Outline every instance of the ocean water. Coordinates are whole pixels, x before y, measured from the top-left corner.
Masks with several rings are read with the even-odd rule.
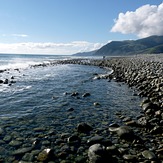
[[[37,65],[41,63],[48,63],[57,61],[59,59],[69,59],[74,57],[67,56],[27,55],[4,55],[0,55],[0,70],[7,70],[0,73],[0,80],[8,79],[9,82],[13,81],[11,85],[5,84],[0,84],[0,138],[4,140],[2,146],[7,152],[0,151],[0,155],[5,158],[16,149],[22,146],[10,146],[6,140],[6,137],[11,136],[12,140],[20,137],[25,143],[28,138],[36,138],[38,134],[35,128],[41,128],[40,130],[46,134],[53,129],[57,133],[73,132],[79,122],[86,122],[97,128],[101,128],[104,125],[108,125],[114,122],[116,117],[115,112],[121,112],[127,116],[132,115],[135,119],[140,109],[139,105],[140,103],[140,98],[132,95],[134,90],[128,88],[124,83],[117,83],[113,81],[109,82],[104,79],[98,80],[94,80],[95,74],[104,74],[109,73],[108,70],[99,67],[82,65],[58,65],[60,64],[44,66],[32,67],[30,65]],[[81,96],[85,93],[90,93],[90,96],[86,97]],[[73,92],[78,92],[78,96],[72,96]],[[99,103],[100,105],[94,107],[94,103]],[[70,107],[74,109],[73,111],[69,111]],[[115,121],[121,121],[120,119]]]
[[[93,80],[95,74],[106,74],[108,70],[93,66],[75,65],[57,65],[42,67],[29,67],[32,65],[37,65],[41,63],[48,63],[60,59],[69,59],[74,57],[68,56],[61,56],[39,55],[0,55],[0,70],[8,70],[0,74],[0,80],[8,79],[10,81],[14,81],[10,87],[8,84],[0,84],[0,119],[17,118],[24,116],[29,115],[47,112],[52,109],[59,108],[65,110],[72,107],[77,108],[78,112],[79,111],[84,108],[88,108],[88,113],[90,108],[94,108],[93,103],[98,102],[104,108],[108,109],[108,111],[114,109],[123,109],[134,110],[135,103],[139,103],[139,98],[132,96],[132,90],[128,89],[126,85],[121,85],[115,82],[109,82],[106,80]],[[79,96],[77,100],[74,100],[71,95],[74,92],[78,92]],[[82,94],[86,93],[88,92],[92,95],[83,100]]]

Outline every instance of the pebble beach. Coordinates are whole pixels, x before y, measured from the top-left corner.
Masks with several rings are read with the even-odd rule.
[[[162,53],[157,55],[140,55],[129,57],[114,57],[102,59],[80,59],[60,60],[56,62],[51,61],[51,63],[32,66],[32,68],[69,64],[75,64],[93,66],[97,66],[102,68],[111,70],[113,73],[99,74],[95,74],[95,80],[105,80],[109,82],[115,82],[127,85],[133,92],[132,97],[139,96],[142,102],[140,104],[141,108],[137,115],[131,115],[123,111],[115,111],[113,114],[114,120],[111,124],[103,120],[103,127],[99,128],[86,121],[81,123],[77,123],[75,128],[72,128],[71,131],[62,131],[62,133],[56,134],[56,130],[51,127],[47,128],[39,127],[34,127],[32,131],[27,132],[25,138],[19,136],[19,132],[27,130],[23,126],[23,120],[17,121],[16,124],[22,127],[17,129],[10,135],[5,134],[10,132],[12,126],[8,121],[8,124],[1,124],[0,129],[0,143],[2,147],[0,147],[0,153],[7,152],[2,146],[6,142],[10,144],[12,151],[7,158],[1,157],[0,162],[29,163],[35,162],[52,163],[109,163],[107,162],[116,163],[128,163],[132,162],[139,163],[162,163],[163,157],[163,78],[163,57]],[[69,95],[66,91],[64,96],[71,96],[79,99],[79,92],[73,92]],[[96,102],[92,105],[100,110],[101,108],[100,103]],[[91,96],[91,95],[88,91],[82,95],[83,98]],[[69,108],[66,112],[71,114],[74,110],[73,108]],[[29,118],[28,122],[34,126],[33,120]],[[69,118],[73,119],[70,114]],[[1,84],[5,81],[1,80]]]
[[[88,159],[90,163],[103,162],[154,162],[162,162],[163,158],[163,93],[163,55],[139,55],[132,57],[114,57],[109,59],[85,61],[85,60],[65,61],[69,63],[94,65],[101,66],[107,68],[112,68],[113,73],[108,75],[108,74],[96,77],[99,79],[115,80],[117,82],[123,82],[127,84],[131,90],[133,88],[133,96],[139,96],[143,99],[140,105],[142,107],[141,114],[136,120],[132,120],[131,116],[126,117],[120,113],[115,114],[125,123],[121,126],[116,123],[110,124],[105,132],[109,132],[109,136],[110,146],[106,143],[105,145],[106,137],[98,136],[92,137],[91,140],[93,140],[93,145],[89,147],[88,154]]]

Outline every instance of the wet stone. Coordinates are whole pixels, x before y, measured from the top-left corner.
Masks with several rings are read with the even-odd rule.
[[[8,144],[11,146],[18,147],[23,143],[21,141],[13,140]]]
[[[79,143],[80,142],[80,138],[76,135],[74,135],[70,136],[67,140],[67,142],[72,144],[73,143]]]
[[[3,139],[5,142],[9,142],[12,138],[10,135],[6,135]]]
[[[126,139],[130,140],[133,139],[134,135],[134,133],[132,129],[127,126],[120,126],[122,127],[114,128],[110,127],[109,130],[112,132],[116,132],[118,136],[122,139]]]
[[[68,109],[66,110],[68,111],[74,111],[74,108],[70,108]]]
[[[0,135],[4,134],[4,129],[0,127]]]
[[[133,120],[129,121],[128,120],[125,124],[128,126],[137,126],[137,123]]]
[[[147,121],[146,117],[142,117],[138,119],[137,122],[138,124],[142,126],[146,126],[147,125]]]
[[[123,122],[127,122],[133,120],[129,117],[125,117],[123,120]]]
[[[108,154],[113,155],[118,155],[119,153],[119,151],[118,151],[116,146],[112,145],[113,146],[108,146],[106,149]]]
[[[74,92],[70,95],[73,96],[78,96],[80,94],[78,92]]]
[[[78,124],[77,128],[78,132],[87,133],[85,132],[90,132],[93,128],[89,125],[86,123],[82,123]]]
[[[100,106],[100,103],[96,102],[94,102],[93,105],[96,106]]]
[[[90,96],[90,93],[85,93],[81,96],[83,97],[87,97]]]
[[[146,150],[142,152],[143,157],[147,159],[152,160],[156,159],[156,156],[152,151]]]
[[[89,163],[95,163],[106,162],[107,161],[106,158],[107,158],[106,155],[106,151],[105,147],[100,144],[95,144],[91,146],[90,147],[88,151]]]
[[[108,126],[111,127],[119,127],[119,125],[115,123],[112,123]]]
[[[55,157],[54,156],[54,155],[52,150],[50,149],[44,149],[43,151],[38,154],[37,160],[43,162],[45,162]]]
[[[89,139],[88,139],[87,143],[90,145],[101,143],[104,139],[102,136],[97,136],[99,135],[92,137]]]
[[[42,145],[50,145],[50,141],[46,140],[44,141],[42,141]]]
[[[82,163],[86,162],[86,158],[83,156],[77,156],[74,161],[76,162],[74,163]]]
[[[123,158],[126,160],[130,161],[134,161],[138,158],[137,157],[136,155],[131,155],[127,154],[129,155],[123,155]]]
[[[163,127],[161,126],[156,126],[149,132],[152,134],[162,134],[163,132]]]
[[[32,129],[36,132],[42,132],[46,130],[47,129],[39,127],[37,128]]]
[[[25,148],[20,148],[14,151],[13,151],[12,155],[21,155],[31,151],[33,148],[34,147],[27,147]]]
[[[22,158],[23,161],[32,162],[34,159],[34,155],[31,153],[25,153],[25,154]]]

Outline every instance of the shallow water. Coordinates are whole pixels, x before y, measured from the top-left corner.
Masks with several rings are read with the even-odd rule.
[[[117,83],[113,81],[109,82],[104,79],[98,80],[94,80],[94,74],[103,74],[108,73],[108,70],[93,66],[75,65],[55,65],[53,66],[31,68],[27,67],[22,69],[6,71],[0,74],[1,75],[1,79],[14,77],[15,82],[10,86],[3,84],[0,85],[0,126],[6,133],[0,138],[4,139],[7,136],[17,133],[15,137],[21,137],[24,141],[28,138],[37,137],[39,133],[35,132],[35,128],[40,128],[42,133],[47,133],[52,130],[58,133],[73,132],[72,129],[76,128],[77,124],[81,122],[86,122],[97,128],[101,128],[115,121],[115,112],[122,112],[127,115],[129,114],[135,118],[140,110],[139,105],[140,101],[139,97],[133,95],[133,90],[129,89],[124,83]],[[7,142],[3,142],[3,145],[8,151],[6,155],[17,148],[17,146],[11,147]],[[81,96],[86,92],[90,92],[90,96],[86,97]],[[70,96],[74,92],[78,92],[78,96]],[[100,105],[94,107],[94,102],[98,102]],[[68,111],[71,107],[75,111]]]

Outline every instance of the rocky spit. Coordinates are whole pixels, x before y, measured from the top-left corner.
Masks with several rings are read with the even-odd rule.
[[[116,112],[115,115],[117,118],[112,124],[105,124],[103,128],[97,128],[91,125],[87,122],[76,124],[76,128],[72,129],[72,132],[68,132],[56,133],[55,129],[40,127],[35,128],[23,137],[20,136],[20,132],[25,132],[26,128],[23,128],[23,123],[21,128],[11,131],[11,123],[3,124],[0,128],[0,145],[1,143],[0,152],[0,162],[29,163],[35,162],[52,163],[128,163],[132,162],[139,163],[163,163],[163,86],[163,55],[142,55],[144,56],[124,57],[115,57],[103,59],[78,59],[59,61],[50,64],[78,64],[99,66],[105,68],[113,69],[113,74],[96,75],[96,79],[105,79],[110,82],[113,80],[125,83],[129,86],[129,89],[133,89],[133,96],[140,96],[142,99],[140,114],[140,116],[133,117],[122,112]],[[4,154],[8,152],[3,146],[6,142],[10,145],[12,152],[4,158]],[[78,92],[74,92],[70,96],[78,96]],[[73,107],[66,111],[69,112],[73,112]],[[29,119],[29,123],[33,124],[33,119]],[[87,92],[83,97],[90,96]],[[33,67],[45,66],[41,64]],[[95,106],[101,105],[98,103],[94,103]],[[12,134],[7,135],[8,131]],[[118,119],[123,123],[119,123]]]

